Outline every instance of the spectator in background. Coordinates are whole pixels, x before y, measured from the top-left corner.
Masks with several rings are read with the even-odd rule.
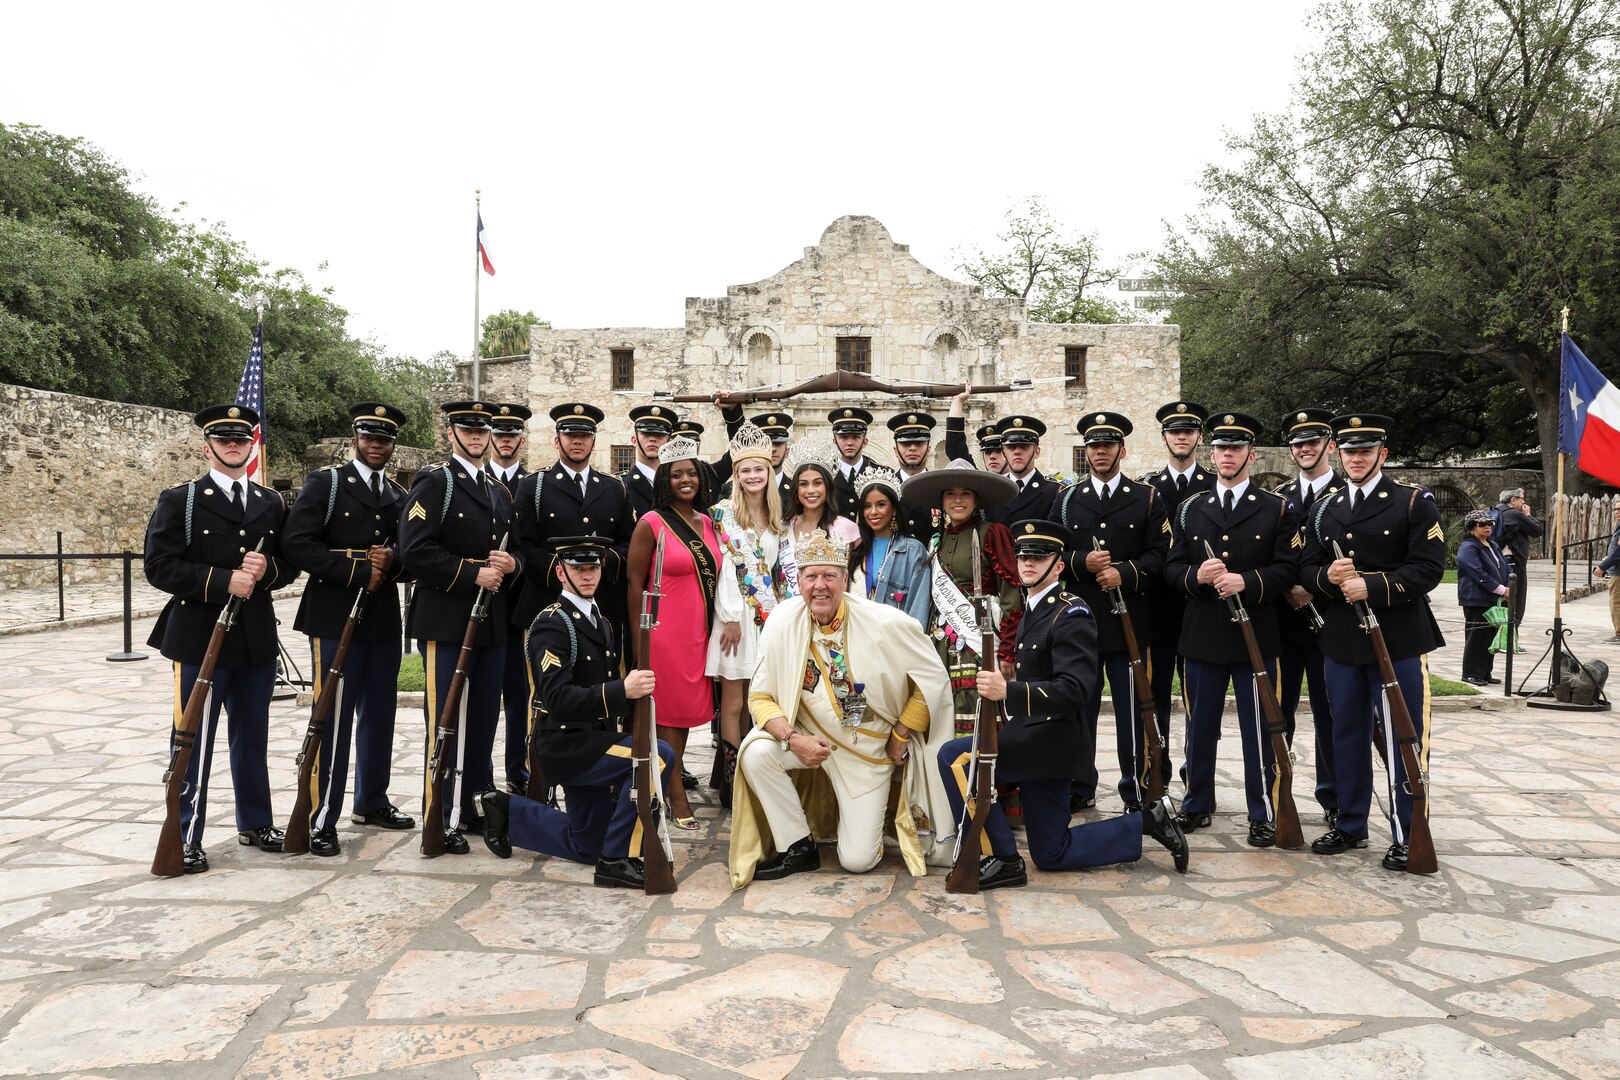
[[[1508,560],[1511,570],[1518,577],[1518,585],[1514,590],[1513,605],[1514,644],[1516,652],[1524,652],[1524,646],[1520,644],[1518,630],[1524,614],[1527,594],[1527,576],[1530,542],[1544,535],[1544,527],[1535,517],[1522,488],[1501,490],[1495,510],[1500,519],[1499,528],[1494,539]]]
[[[1617,499],[1613,508],[1613,521],[1615,525],[1605,557],[1594,571],[1595,576],[1607,580],[1609,595],[1609,612],[1614,633],[1609,642],[1620,642],[1620,499]]]
[[[1502,552],[1490,538],[1495,524],[1489,511],[1477,510],[1469,512],[1464,521],[1465,534],[1457,554],[1457,579],[1458,601],[1464,612],[1463,680],[1476,686],[1501,682],[1491,674],[1494,658],[1490,648],[1496,627],[1485,618],[1485,612],[1496,604],[1508,590],[1509,565]]]

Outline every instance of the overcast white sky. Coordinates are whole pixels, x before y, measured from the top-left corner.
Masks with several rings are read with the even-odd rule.
[[[1201,166],[1221,155],[1221,132],[1286,105],[1297,56],[1308,47],[1304,3],[1279,0],[1099,4],[865,3],[787,4],[34,4],[6,8],[7,63],[0,67],[0,118],[87,138],[124,163],[162,205],[222,223],[261,259],[302,269],[352,312],[351,329],[404,356],[471,346],[474,188],[482,188],[484,219],[498,273],[483,279],[482,310],[532,309],[558,326],[682,326],[686,296],[712,296],[781,270],[841,214],[872,214],[934,270],[954,275],[954,251],[991,241],[1010,203],[1037,193],[1070,225],[1097,230],[1108,258],[1157,246],[1165,222],[1196,210]]]

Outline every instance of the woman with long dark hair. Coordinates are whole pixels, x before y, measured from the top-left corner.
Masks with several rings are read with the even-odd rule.
[[[856,487],[859,529],[863,539],[851,583],[851,591],[861,596],[906,611],[927,631],[931,612],[930,571],[927,550],[921,542],[902,533],[900,528],[899,474],[882,467],[872,467],[862,473]]]
[[[820,529],[850,547],[853,553],[862,539],[857,525],[842,515],[838,495],[833,480],[837,451],[829,439],[811,437],[794,446],[786,462],[786,470],[790,478],[789,499],[784,511],[786,526],[780,561],[785,596],[799,595],[797,568],[792,555],[796,540]]]
[[[663,445],[653,483],[653,507],[637,524],[631,540],[627,572],[629,629],[637,636],[645,590],[653,578],[653,562],[660,538],[664,546],[658,628],[651,633],[651,657],[637,657],[638,666],[654,671],[657,682],[653,697],[657,721],[657,736],[673,747],[674,759],[667,768],[682,770],[688,731],[711,723],[714,714],[712,681],[703,673],[722,564],[718,539],[712,519],[702,511],[714,498],[699,462],[696,442],[678,436]],[[687,831],[699,828],[682,784],[669,784],[669,812],[677,827]]]

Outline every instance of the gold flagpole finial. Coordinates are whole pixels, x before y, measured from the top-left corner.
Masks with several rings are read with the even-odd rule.
[[[1569,328],[1569,320],[1570,308],[1566,306],[1561,309],[1561,329],[1563,333],[1567,333]]]

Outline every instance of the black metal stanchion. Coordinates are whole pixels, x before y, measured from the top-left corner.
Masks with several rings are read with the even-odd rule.
[[[1503,684],[1503,696],[1511,698],[1513,695],[1513,663],[1514,651],[1517,641],[1517,628],[1514,617],[1518,579],[1516,574],[1510,573],[1507,592],[1504,599],[1508,617],[1506,624],[1505,643],[1505,666]]]
[[[56,560],[58,595],[58,622],[65,622],[65,563],[63,559],[63,533],[57,529],[56,534]]]
[[[146,654],[133,652],[132,575],[133,552],[126,550],[122,552],[123,572],[123,652],[108,656],[106,660],[113,662],[126,662],[143,660],[147,658]]]

